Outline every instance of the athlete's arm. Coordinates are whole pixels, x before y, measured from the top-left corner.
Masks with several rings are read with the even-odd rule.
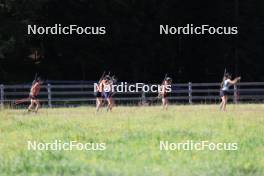
[[[230,80],[229,78],[228,82],[233,85],[237,83],[241,78],[242,77],[238,77],[233,80]]]
[[[164,85],[163,83],[162,88],[161,94],[165,94],[165,89],[166,91],[165,84]]]
[[[35,83],[31,89],[34,90],[35,90],[38,85],[39,87],[39,83]]]
[[[106,81],[102,80],[99,85],[99,89],[101,93],[102,92],[105,90],[103,90],[104,88],[105,82]]]

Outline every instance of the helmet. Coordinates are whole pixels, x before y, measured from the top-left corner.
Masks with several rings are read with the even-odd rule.
[[[169,82],[173,81],[172,80],[172,78],[168,77],[166,77],[165,80]]]
[[[231,74],[227,73],[226,72],[224,76],[227,78],[231,78]]]
[[[106,80],[111,80],[111,77],[108,75],[107,75],[103,78]]]
[[[116,76],[112,76],[111,78],[114,84],[115,83],[117,82],[117,77]]]

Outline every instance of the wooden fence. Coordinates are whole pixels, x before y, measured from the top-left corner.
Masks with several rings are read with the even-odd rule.
[[[95,104],[94,89],[93,83],[89,82],[83,82],[73,81],[71,82],[58,82],[49,82],[41,87],[40,98],[41,102],[49,107],[58,106],[72,105],[89,104]],[[184,83],[180,84],[172,84],[172,91],[170,94],[169,99],[171,103],[182,103],[186,104],[201,103],[218,103],[220,99],[219,96],[219,91],[220,83]],[[229,100],[235,103],[241,102],[262,103],[264,102],[264,82],[244,82],[236,85],[231,88],[230,93]],[[4,106],[6,104],[13,104],[16,100],[28,97],[29,92],[31,85],[29,84],[25,84],[23,85],[0,85],[0,105]],[[138,92],[134,93],[128,92],[122,93],[115,93],[114,99],[117,104],[149,104],[147,105],[155,104],[160,102],[157,97],[157,93],[148,93]]]

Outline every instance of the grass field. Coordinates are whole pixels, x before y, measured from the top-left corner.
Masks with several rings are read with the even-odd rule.
[[[106,113],[105,109],[95,115],[94,108],[88,107],[52,109],[41,109],[38,114],[28,114],[21,110],[0,110],[0,175],[26,175],[65,175],[111,175],[115,176],[122,175],[172,175],[224,175],[264,175],[264,105],[228,105],[228,113],[218,112],[218,107],[214,105],[198,105],[196,106],[171,106],[168,111],[161,111],[159,107],[118,107],[111,113]],[[65,142],[76,141],[83,143],[91,142],[106,143],[106,151],[80,151],[76,150],[70,151],[37,151],[27,150],[27,140],[42,142],[52,142],[57,139]],[[160,140],[172,142],[184,142],[188,140],[201,141],[238,143],[238,151],[214,151],[206,150],[200,151],[192,150],[160,151]]]

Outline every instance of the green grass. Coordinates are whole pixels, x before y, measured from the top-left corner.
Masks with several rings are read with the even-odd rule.
[[[197,106],[171,106],[168,111],[161,111],[161,107],[118,107],[111,113],[106,113],[105,109],[96,114],[91,107],[48,109],[41,109],[38,114],[28,114],[21,110],[0,110],[0,175],[26,175],[65,175],[90,175],[111,175],[115,176],[122,175],[173,175],[224,175],[264,175],[264,105],[228,105],[228,112],[219,112],[217,106],[211,105],[201,105]],[[57,139],[65,142],[76,141],[83,143],[92,142],[104,142],[108,148],[104,151],[31,151],[27,149],[27,141],[52,142]],[[201,141],[238,143],[238,151],[212,151],[208,150],[198,151],[159,151],[159,144],[161,140],[172,142],[184,142],[188,140]]]

